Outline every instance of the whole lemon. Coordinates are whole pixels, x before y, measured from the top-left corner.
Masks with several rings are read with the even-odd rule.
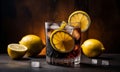
[[[36,35],[30,34],[31,35],[27,35],[22,38],[19,42],[20,44],[25,45],[28,49],[26,53],[26,56],[33,57],[37,56],[41,51],[44,47],[44,45],[40,37]]]
[[[96,57],[100,55],[105,49],[103,45],[99,40],[95,39],[89,39],[85,41],[81,46],[82,50],[85,56],[86,55],[88,57]]]

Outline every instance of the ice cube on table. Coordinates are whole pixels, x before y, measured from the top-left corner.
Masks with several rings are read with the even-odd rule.
[[[98,62],[98,60],[96,59],[92,59],[92,64],[97,64]]]
[[[109,65],[109,61],[107,60],[102,60],[102,65]]]
[[[38,61],[32,61],[31,64],[32,67],[40,67],[40,62]]]

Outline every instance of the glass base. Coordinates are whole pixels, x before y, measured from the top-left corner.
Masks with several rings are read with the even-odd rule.
[[[62,59],[54,58],[46,56],[46,59],[47,63],[54,65],[65,66],[67,66],[74,67],[78,65],[79,67],[80,63],[80,56],[79,56],[74,59],[73,58],[69,59]]]

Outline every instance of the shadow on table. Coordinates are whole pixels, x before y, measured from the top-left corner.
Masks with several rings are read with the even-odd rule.
[[[80,68],[93,68],[98,69],[109,70],[113,71],[112,70],[120,72],[120,65],[95,65],[91,64],[81,63],[80,66]]]
[[[31,59],[29,58],[22,58],[20,59],[15,59],[13,60],[20,61],[27,61]]]

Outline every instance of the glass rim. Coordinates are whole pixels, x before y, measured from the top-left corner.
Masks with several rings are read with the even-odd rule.
[[[58,25],[59,26],[63,23],[59,21],[59,22],[47,21],[45,23],[45,28],[50,28],[50,26],[56,24],[54,25]],[[70,26],[75,28],[80,27],[81,27],[80,22],[70,22],[72,23],[67,23],[66,27],[67,26]],[[74,26],[75,25],[71,25],[75,23],[75,24],[78,23],[78,24]],[[56,30],[58,28],[57,26]]]
[[[45,21],[45,23],[58,23],[56,24],[61,23],[63,22],[61,21],[55,22],[53,21]],[[81,23],[79,22],[66,22],[67,24],[74,23]]]

